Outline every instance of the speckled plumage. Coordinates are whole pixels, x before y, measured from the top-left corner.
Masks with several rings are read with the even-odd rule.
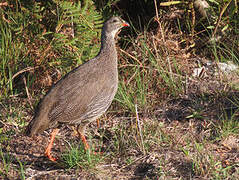
[[[121,19],[117,17],[113,17],[104,23],[102,31],[101,42],[101,48],[99,54],[94,58],[74,69],[66,75],[54,85],[41,101],[38,106],[35,116],[29,124],[26,130],[26,135],[32,136],[49,128],[57,128],[61,124],[67,123],[70,124],[77,124],[80,128],[80,132],[84,134],[86,125],[100,117],[109,107],[116,93],[118,84],[117,55],[114,38],[117,32],[124,26],[125,22]]]

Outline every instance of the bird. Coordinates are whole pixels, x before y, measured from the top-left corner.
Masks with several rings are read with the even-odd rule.
[[[51,151],[55,137],[58,133],[62,125],[67,124],[77,126],[77,132],[78,132],[86,150],[90,148],[85,137],[85,131],[88,124],[98,119],[101,115],[105,113],[111,104],[117,91],[118,85],[118,67],[117,52],[115,42],[115,36],[122,28],[130,25],[121,18],[116,16],[114,16],[104,22],[101,34],[101,45],[100,50],[97,56],[72,70],[64,76],[54,85],[50,89],[45,96],[41,99],[36,108],[34,116],[26,128],[25,133],[28,136],[32,137],[48,129],[52,129],[50,140],[45,152],[45,156],[47,156],[49,160],[54,161],[58,160],[51,155]]]

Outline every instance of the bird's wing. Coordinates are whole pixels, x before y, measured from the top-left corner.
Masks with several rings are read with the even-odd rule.
[[[54,103],[49,112],[48,116],[51,121],[66,122],[75,123],[75,121],[80,121],[91,117],[87,117],[86,118],[86,114],[90,116],[89,112],[92,108],[90,107],[95,100],[95,98],[99,98],[101,93],[104,91],[105,83],[107,83],[106,78],[104,73],[100,73],[96,68],[88,68],[91,70],[87,72],[83,71],[76,71],[69,74],[63,79],[55,87],[56,99]],[[90,115],[92,116],[95,114],[93,113]]]

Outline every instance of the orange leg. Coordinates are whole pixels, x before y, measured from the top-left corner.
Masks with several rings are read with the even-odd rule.
[[[51,149],[53,145],[54,140],[56,135],[59,131],[59,129],[54,129],[51,134],[50,141],[45,151],[45,155],[52,161],[56,161],[56,158],[52,157],[51,153]]]
[[[78,125],[76,130],[80,137],[84,145],[85,151],[89,150],[90,147],[89,146],[86,139],[84,134],[85,130],[87,124],[83,125]]]
[[[100,121],[101,120],[97,119],[97,127],[99,130],[100,126]]]
[[[79,133],[82,141],[84,145],[86,152],[89,148],[89,146],[85,137],[82,133]]]
[[[76,130],[80,137],[84,145],[86,152],[89,148],[89,146],[86,139],[84,134],[85,130],[87,124],[82,124],[84,125],[80,124],[82,125],[78,125],[76,129]]]

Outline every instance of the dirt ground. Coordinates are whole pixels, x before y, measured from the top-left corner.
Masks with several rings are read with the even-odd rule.
[[[229,172],[235,177],[239,177],[239,142],[239,135],[232,135],[209,143],[205,143],[203,149],[199,150],[194,146],[198,143],[215,139],[218,135],[213,123],[219,110],[218,105],[225,104],[224,108],[232,106],[231,102],[221,98],[217,101],[211,102],[195,101],[195,95],[192,100],[190,97],[184,98],[180,98],[169,101],[163,107],[159,107],[154,113],[154,119],[149,118],[149,114],[140,114],[144,129],[146,133],[154,133],[146,130],[149,125],[151,129],[161,125],[163,126],[156,130],[164,134],[165,138],[160,144],[151,144],[146,154],[138,147],[132,146],[127,139],[133,134],[128,130],[124,131],[125,135],[121,140],[123,141],[122,150],[115,149],[115,139],[111,138],[116,135],[114,128],[119,125],[123,129],[130,129],[134,118],[120,117],[116,117],[111,112],[104,118],[109,120],[98,129],[95,122],[88,127],[88,135],[92,136],[90,144],[99,144],[99,134],[101,134],[105,139],[101,145],[103,151],[102,160],[92,168],[67,168],[60,155],[65,153],[70,144],[76,144],[79,148],[82,146],[79,138],[75,135],[71,127],[65,126],[57,137],[53,149],[53,155],[58,158],[58,162],[50,162],[44,155],[44,151],[48,141],[50,130],[32,138],[23,135],[23,129],[19,129],[15,126],[9,123],[2,123],[1,142],[2,156],[1,158],[9,161],[8,173],[1,177],[4,179],[23,179],[19,169],[23,168],[24,176],[27,179],[207,179],[211,177],[209,169],[212,168],[208,159],[211,155],[215,161],[221,162],[221,168],[232,167]],[[198,167],[205,170],[205,174],[198,174],[194,167],[195,163],[182,149],[189,146],[190,151],[204,167]],[[204,119],[196,118],[189,120],[187,118],[195,108],[204,108]],[[145,137],[145,141],[151,141],[154,137],[151,135]],[[3,173],[6,166],[2,160],[0,166]],[[234,97],[239,94],[231,94],[230,96]],[[112,156],[111,151],[117,155]],[[131,157],[131,161],[126,161]]]

